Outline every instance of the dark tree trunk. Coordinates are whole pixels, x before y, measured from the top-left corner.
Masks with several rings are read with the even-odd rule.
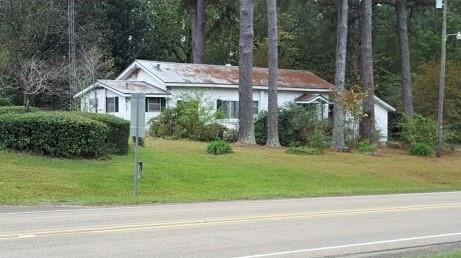
[[[360,73],[360,23],[359,19],[355,19],[355,20],[352,25],[353,25],[350,31],[352,33],[349,33],[351,37],[350,41],[351,47],[351,66],[350,73],[352,77],[352,82],[356,83]],[[360,2],[359,0],[355,0],[351,3],[353,3],[355,13],[354,14],[356,17],[360,17],[361,13],[360,6]]]
[[[361,3],[362,13],[361,36],[361,42],[362,76],[363,88],[366,93],[363,103],[363,111],[365,116],[362,121],[361,128],[362,137],[370,142],[375,142],[375,125],[374,102],[374,83],[373,68],[372,45],[372,0],[362,0]]]
[[[254,35],[253,26],[253,12],[254,4],[253,0],[240,0],[240,41],[239,45],[240,51],[239,76],[239,142],[245,144],[256,144],[254,132],[253,109],[253,83],[252,79],[253,65],[253,39]]]
[[[407,116],[412,116],[414,112],[413,108],[412,87],[411,67],[410,60],[410,50],[408,37],[407,20],[407,0],[396,0],[397,28],[398,26],[399,42],[401,65],[402,89],[402,93],[404,112]]]
[[[30,108],[30,98],[28,94],[26,93],[24,93],[23,98],[24,96],[24,101],[23,99],[24,103],[25,111],[28,112],[29,112]]]
[[[333,146],[337,149],[342,149],[345,144],[344,127],[345,127],[343,102],[342,98],[345,87],[346,64],[347,52],[348,23],[348,0],[341,0],[339,6],[337,34],[336,66],[335,85],[334,107],[333,111],[334,117],[333,140]]]
[[[193,50],[193,63],[201,64],[205,63],[205,48],[206,26],[206,15],[205,11],[206,7],[205,4],[205,0],[196,0],[194,8],[192,15],[192,28]]]
[[[268,69],[269,67],[268,76],[268,109],[267,124],[268,128],[266,145],[270,147],[280,147],[279,137],[278,132],[278,101],[277,94],[278,72],[278,41],[277,8],[277,0],[267,0],[268,18]]]

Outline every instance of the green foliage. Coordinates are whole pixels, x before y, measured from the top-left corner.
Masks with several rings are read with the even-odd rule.
[[[437,118],[437,108],[438,94],[433,94],[438,92],[439,85],[440,63],[438,62],[428,62],[418,67],[420,74],[416,78],[414,84],[414,99],[415,111],[427,117],[433,118]],[[461,143],[461,81],[459,78],[459,74],[461,74],[461,62],[447,62],[446,87],[444,109],[444,127],[453,131],[455,135],[455,140],[458,144]]]
[[[401,130],[401,135],[403,140],[408,144],[412,145],[418,143],[425,144],[434,147],[436,142],[436,125],[434,121],[421,115],[415,115],[410,118],[405,118],[403,123],[400,124]]]
[[[363,140],[359,142],[357,146],[357,150],[361,153],[371,153],[375,151],[375,147],[366,140]]]
[[[330,146],[330,140],[327,136],[324,130],[322,130],[318,128],[317,127],[314,131],[314,134],[310,137],[309,141],[309,145],[310,147],[318,149],[322,151]]]
[[[313,148],[305,146],[300,146],[296,147],[292,146],[287,149],[286,152],[290,154],[303,155],[318,155],[323,153],[322,150],[321,150],[317,148]]]
[[[7,98],[1,98],[0,96],[0,107],[8,106],[12,106],[12,102]]]
[[[226,129],[225,133],[224,131],[223,140],[224,140],[228,142],[237,142],[238,140],[238,130],[232,129]]]
[[[222,140],[217,140],[210,142],[207,146],[207,153],[215,155],[219,155],[223,154],[232,153],[232,148],[230,144],[229,143]]]
[[[410,145],[409,152],[411,155],[424,156],[429,156],[433,155],[434,151],[434,148],[431,146],[427,144],[423,143],[417,143]]]
[[[128,146],[130,131],[130,122],[124,119],[120,118],[110,115],[106,114],[86,113],[75,113],[75,114],[97,121],[104,123],[108,127],[107,142],[107,146],[111,154],[123,155],[128,153]]]
[[[106,144],[107,140],[108,127],[102,123],[70,113],[50,112],[34,112],[36,113],[16,114],[8,114],[0,116],[0,145],[10,149],[30,152],[57,157],[77,157],[92,158],[104,156],[107,152]]]
[[[205,100],[200,96],[184,96],[182,101],[178,102],[177,106],[173,108],[167,108],[157,117],[150,121],[150,135],[154,137],[169,138],[182,138],[195,140],[208,141],[222,138],[226,129],[225,127],[217,123],[220,113],[214,109],[213,105]]]
[[[329,121],[319,119],[317,111],[311,107],[304,107],[293,104],[291,104],[279,110],[278,121],[280,142],[282,146],[289,146],[294,144],[299,146],[304,145],[322,149],[328,147],[329,143],[328,135],[330,128]],[[267,137],[267,112],[261,112],[258,117],[255,123],[255,136],[257,144],[265,144]]]
[[[24,106],[2,106],[4,107],[0,107],[0,115],[5,114],[20,114],[27,113]],[[36,108],[30,107],[28,112],[36,112],[39,110]]]

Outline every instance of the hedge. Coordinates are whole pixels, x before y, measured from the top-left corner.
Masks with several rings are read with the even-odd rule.
[[[27,113],[24,106],[0,106],[0,115],[5,114],[20,114]],[[29,112],[37,112],[38,110],[37,108],[31,107],[30,108]]]
[[[130,122],[124,119],[110,115],[106,114],[86,113],[75,113],[81,116],[97,121],[104,123],[109,129],[107,137],[107,147],[109,148],[109,152],[113,154],[123,155],[128,153],[129,140],[130,128]]]
[[[11,101],[7,98],[0,98],[0,107],[6,106],[10,106],[12,105]]]
[[[56,112],[33,112],[35,113],[15,114],[12,113],[8,114],[0,115],[0,147],[1,147],[59,157],[74,157],[93,158],[103,156],[107,154],[107,149],[106,145],[107,141],[108,127],[103,123],[87,118],[70,113]]]

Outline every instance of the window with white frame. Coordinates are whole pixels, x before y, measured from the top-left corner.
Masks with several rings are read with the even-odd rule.
[[[115,113],[119,112],[119,98],[117,97],[107,97],[106,100],[106,112],[109,113]]]
[[[222,111],[224,114],[224,118],[227,119],[238,119],[239,113],[239,101],[235,101],[217,100],[217,109]],[[253,101],[253,113],[256,117],[259,111],[259,105],[258,101]]]
[[[146,112],[161,112],[166,106],[166,102],[164,98],[152,97],[147,97],[146,100]]]

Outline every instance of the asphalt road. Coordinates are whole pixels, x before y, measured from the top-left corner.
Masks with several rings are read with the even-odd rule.
[[[217,202],[187,204],[102,207],[49,206],[29,207],[0,207],[0,257],[209,257],[322,257],[326,256],[377,257],[394,257],[412,252],[424,253],[461,246],[461,192],[366,196],[253,201]]]

